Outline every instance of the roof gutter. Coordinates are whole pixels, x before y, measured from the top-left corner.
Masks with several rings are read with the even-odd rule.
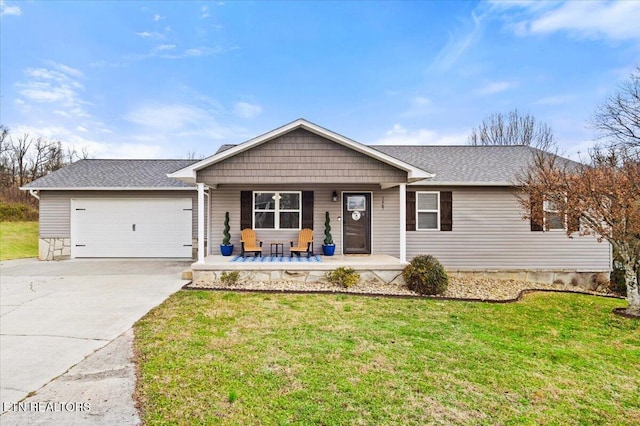
[[[40,191],[44,190],[49,191],[196,191],[196,187],[50,187],[28,188],[20,187],[21,190],[35,191]]]
[[[38,200],[40,200],[40,198],[36,193],[37,190],[33,189],[29,189],[29,191],[30,195],[37,199]]]

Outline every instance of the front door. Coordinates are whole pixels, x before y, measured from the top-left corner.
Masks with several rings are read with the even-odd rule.
[[[343,230],[343,254],[371,254],[371,193],[343,193],[343,215],[344,219]]]

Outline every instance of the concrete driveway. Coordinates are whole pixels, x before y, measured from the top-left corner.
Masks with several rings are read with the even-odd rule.
[[[106,346],[129,330],[135,322],[185,284],[179,273],[189,267],[190,262],[166,260],[73,260],[58,262],[42,262],[32,259],[0,262],[0,400],[3,405],[2,411],[7,411],[13,403],[23,400],[31,392],[37,391],[97,350]],[[51,401],[56,402],[84,403],[88,401]],[[132,336],[129,332],[126,338],[130,341]]]

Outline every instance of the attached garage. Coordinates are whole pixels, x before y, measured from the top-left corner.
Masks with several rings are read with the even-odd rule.
[[[32,182],[23,188],[39,199],[39,258],[43,260],[60,260],[72,258],[194,258],[197,247],[197,193],[195,185],[189,184],[167,177],[168,174],[192,164],[198,160],[101,160],[87,159],[78,161]]]
[[[192,198],[177,198],[175,199],[71,199],[71,257],[192,257]]]

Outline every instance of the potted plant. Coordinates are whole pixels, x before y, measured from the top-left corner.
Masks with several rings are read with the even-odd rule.
[[[224,226],[223,235],[224,237],[221,245],[220,246],[221,254],[224,256],[230,256],[233,252],[234,245],[229,243],[231,238],[229,231],[230,231],[229,220],[229,214],[228,210],[225,214]]]
[[[333,256],[335,252],[335,245],[332,238],[331,232],[330,219],[328,210],[325,214],[325,230],[324,232],[325,236],[324,243],[322,246],[323,254],[326,256]]]

